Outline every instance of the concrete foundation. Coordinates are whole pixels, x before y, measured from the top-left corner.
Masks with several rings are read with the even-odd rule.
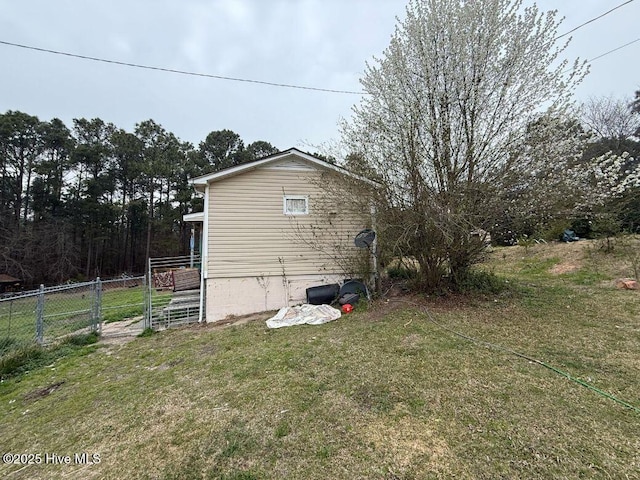
[[[300,304],[306,302],[306,288],[333,283],[342,283],[345,276],[338,274],[324,274],[320,275],[280,276],[206,279],[206,318],[208,322],[216,321],[224,319],[231,315],[236,316],[268,311],[278,310],[283,307]]]

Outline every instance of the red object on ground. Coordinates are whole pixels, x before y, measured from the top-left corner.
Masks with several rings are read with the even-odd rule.
[[[342,305],[342,312],[346,314],[347,314],[353,311],[353,306],[350,304],[346,304]]]

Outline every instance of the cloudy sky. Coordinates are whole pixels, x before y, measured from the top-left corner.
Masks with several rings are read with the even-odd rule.
[[[365,62],[386,49],[398,16],[404,16],[404,0],[46,0],[0,0],[0,41],[106,59],[207,74],[338,90],[357,91]],[[151,118],[182,139],[197,144],[212,130],[230,129],[240,134],[246,143],[265,139],[281,149],[297,146],[306,150],[338,138],[338,119],[350,116],[350,107],[360,99],[358,95],[285,88],[146,70],[68,57],[0,44],[0,112],[19,110],[46,120],[59,117],[71,128],[73,118],[101,118],[131,132],[137,122]],[[635,0],[575,32],[567,57],[591,59],[639,38],[640,0]],[[631,97],[640,87],[640,41],[593,62],[590,74],[576,93],[579,99],[597,96]],[[564,33],[628,0],[539,0],[541,10],[557,9],[565,19],[559,33]]]

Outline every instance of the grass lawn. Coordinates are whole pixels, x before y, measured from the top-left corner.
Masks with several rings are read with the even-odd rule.
[[[40,454],[42,460],[70,454],[71,465],[0,465],[0,477],[15,479],[60,478],[239,479],[429,479],[640,478],[640,413],[533,362],[455,335],[452,330],[485,342],[502,345],[540,360],[640,409],[640,292],[616,290],[612,279],[630,274],[627,257],[601,254],[593,243],[579,243],[496,249],[482,266],[506,278],[512,287],[508,293],[489,297],[410,298],[396,297],[376,303],[330,324],[269,330],[261,320],[224,328],[209,326],[172,330],[135,340],[123,346],[85,346],[52,364],[0,383],[0,435],[3,453]],[[74,461],[73,455],[99,454],[99,463],[84,465]]]

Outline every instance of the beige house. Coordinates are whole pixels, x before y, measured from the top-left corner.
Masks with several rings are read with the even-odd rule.
[[[293,148],[255,161],[189,180],[195,189],[204,195],[205,212],[186,215],[185,221],[202,222],[201,319],[206,311],[206,321],[217,321],[231,315],[240,315],[276,309],[305,302],[307,288],[330,283],[339,283],[357,273],[355,265],[364,258],[368,262],[368,253],[354,247],[353,238],[362,229],[371,226],[371,215],[358,214],[341,200],[335,192],[323,187],[338,176],[356,177],[345,170]]]

